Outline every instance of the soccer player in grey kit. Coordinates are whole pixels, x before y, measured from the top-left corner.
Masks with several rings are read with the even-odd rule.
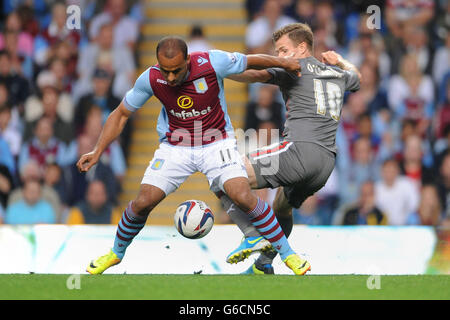
[[[290,234],[293,225],[292,208],[299,208],[304,201],[324,186],[335,165],[336,150],[335,139],[345,91],[355,91],[359,90],[361,76],[357,68],[333,51],[322,53],[322,62],[312,56],[314,45],[313,34],[308,24],[294,23],[277,30],[273,35],[276,54],[280,57],[293,57],[299,59],[301,67],[300,75],[287,72],[283,69],[273,68],[262,70],[248,70],[241,74],[229,76],[234,80],[244,82],[263,82],[279,85],[286,107],[286,119],[282,142],[258,150],[247,155],[244,160],[252,189],[279,187],[273,206],[278,220],[286,236]],[[245,238],[237,249],[228,255],[227,262],[236,263],[245,259],[256,251],[261,251],[261,255],[249,269],[247,273],[266,274],[274,273],[272,264],[277,252],[268,250],[271,244],[259,239],[263,233],[258,232],[249,221],[248,217],[224,194],[218,194],[225,209],[244,234]]]

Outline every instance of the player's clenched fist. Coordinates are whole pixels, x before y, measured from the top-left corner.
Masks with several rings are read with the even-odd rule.
[[[286,71],[291,72],[296,72],[301,70],[299,59],[294,58],[290,57],[285,57],[286,62],[284,68]]]
[[[327,51],[322,53],[322,62],[325,63],[332,65],[336,65],[342,61],[342,56],[334,51]]]
[[[301,67],[299,59],[295,58],[293,58],[294,54],[293,52],[291,55],[284,57],[285,61],[284,69],[289,72],[291,72],[298,75],[299,77],[301,74]]]
[[[86,172],[94,165],[98,162],[99,158],[99,156],[93,151],[92,151],[81,156],[81,157],[77,163],[77,167],[80,172]]]

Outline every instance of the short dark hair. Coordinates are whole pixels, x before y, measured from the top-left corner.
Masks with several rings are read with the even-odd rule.
[[[314,44],[313,33],[311,29],[308,24],[304,23],[293,23],[285,26],[275,31],[272,36],[274,42],[278,41],[280,38],[286,34],[288,35],[289,39],[294,42],[295,46],[305,41],[311,54],[313,52]]]
[[[202,37],[204,36],[203,29],[201,25],[193,25],[190,32],[190,37]]]
[[[175,57],[180,51],[183,55],[184,59],[187,59],[188,51],[186,42],[181,38],[179,37],[173,36],[169,36],[163,38],[159,41],[156,49],[156,54],[158,58],[159,53],[163,54],[163,56],[169,58],[169,59]]]

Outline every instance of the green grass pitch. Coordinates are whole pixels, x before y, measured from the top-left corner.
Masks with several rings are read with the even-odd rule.
[[[69,290],[67,286],[69,275],[55,275],[37,274],[23,275],[0,275],[0,299],[32,299],[37,300],[60,299],[64,300],[77,299],[90,299],[101,300],[105,299],[188,300],[256,300],[347,299],[399,299],[403,300],[410,299],[450,299],[450,276],[446,275],[383,276],[379,277],[379,289],[375,288],[371,290],[367,288],[368,276],[362,275],[310,275],[302,277],[284,275],[266,276],[242,275],[107,275],[96,276],[84,275],[79,276],[79,289],[76,288],[77,279],[71,282],[74,289]]]

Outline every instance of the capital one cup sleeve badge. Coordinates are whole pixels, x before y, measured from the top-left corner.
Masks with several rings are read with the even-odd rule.
[[[208,86],[206,81],[205,78],[202,78],[195,80],[193,83],[195,87],[197,93],[204,93],[208,90]]]

